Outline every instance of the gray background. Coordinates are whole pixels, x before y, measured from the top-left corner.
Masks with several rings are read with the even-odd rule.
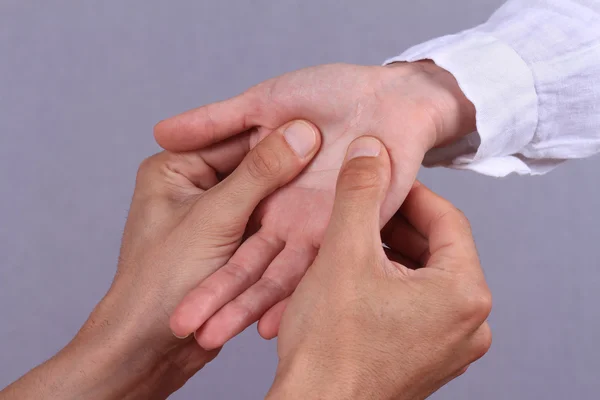
[[[0,238],[0,388],[56,352],[67,343],[107,288],[114,272],[121,233],[131,195],[137,163],[157,149],[152,136],[153,123],[177,112],[230,96],[259,81],[304,66],[339,61],[374,65],[418,42],[483,22],[502,0],[340,1],[200,1],[52,1],[0,0]],[[600,158],[569,163],[546,177],[495,180],[466,172],[429,170],[422,173],[422,180],[456,203],[471,218],[488,280],[496,299],[491,321],[495,336],[492,351],[465,375],[438,393],[435,399],[532,399],[596,398],[600,389],[600,364],[596,342],[600,335],[597,255],[599,234],[597,205],[600,194],[595,177]],[[276,365],[275,342],[263,342],[252,328],[231,342],[217,359],[172,398],[179,399],[260,399],[269,387]]]

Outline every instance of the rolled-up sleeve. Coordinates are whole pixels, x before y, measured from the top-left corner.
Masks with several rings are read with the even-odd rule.
[[[462,90],[476,108],[477,131],[456,143],[430,151],[425,160],[425,165],[439,165],[471,170],[491,176],[504,176],[512,173],[536,175],[546,173],[565,160],[590,156],[600,151],[600,0],[510,0],[503,6],[484,24],[458,34],[441,37],[414,47],[386,62],[410,62],[429,59],[453,74]]]

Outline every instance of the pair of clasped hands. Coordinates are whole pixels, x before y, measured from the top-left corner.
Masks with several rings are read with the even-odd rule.
[[[199,108],[160,122],[155,129],[155,138],[167,150],[145,160],[141,165],[124,235],[118,270],[112,286],[72,343],[54,358],[67,357],[97,346],[97,359],[108,359],[110,367],[96,372],[99,383],[85,390],[86,398],[166,398],[216,356],[224,343],[258,320],[258,331],[266,340],[278,336],[279,365],[268,399],[423,399],[462,373],[489,349],[491,336],[487,321],[491,301],[467,219],[451,204],[414,180],[427,150],[471,132],[475,113],[458,88],[453,77],[430,62],[379,67],[332,65],[304,69],[263,83],[234,98]],[[137,384],[130,383],[133,367]]]

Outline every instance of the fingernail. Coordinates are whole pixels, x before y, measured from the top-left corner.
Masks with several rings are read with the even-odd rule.
[[[310,154],[315,146],[316,142],[316,133],[312,127],[306,123],[298,121],[293,123],[285,130],[284,135],[287,142],[290,146],[299,156],[303,158]]]
[[[174,337],[181,340],[187,339],[191,334],[189,334],[185,336],[179,336],[172,332]]]
[[[352,142],[349,147],[347,153],[346,159],[349,160],[360,157],[377,157],[381,152],[381,148],[382,146],[380,141],[372,137],[366,137],[361,137]]]

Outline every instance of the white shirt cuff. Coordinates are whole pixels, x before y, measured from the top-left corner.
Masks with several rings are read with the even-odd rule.
[[[414,47],[399,56],[387,60],[385,64],[396,62],[411,62],[428,59],[453,74],[466,97],[475,105],[476,111],[477,132],[472,133],[463,140],[445,147],[432,150],[426,157],[425,165],[442,165],[460,169],[468,169],[484,174],[499,177],[514,173],[535,175],[545,173],[563,161],[560,160],[547,161],[542,164],[528,162],[518,153],[533,139],[538,123],[538,101],[533,74],[527,64],[514,49],[492,36],[473,29],[458,34],[438,38]]]

